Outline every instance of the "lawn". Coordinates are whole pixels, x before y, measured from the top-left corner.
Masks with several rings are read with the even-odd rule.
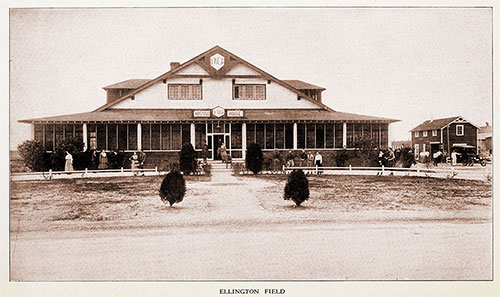
[[[293,202],[282,199],[286,176],[238,176],[225,183],[211,182],[209,177],[187,177],[187,192],[184,201],[172,209],[160,202],[158,191],[163,177],[127,177],[19,182],[11,182],[10,219],[12,232],[72,230],[101,230],[137,228],[160,228],[178,226],[249,226],[253,224],[298,223],[317,221],[323,222],[405,220],[457,220],[482,222],[491,220],[492,186],[487,182],[410,177],[382,176],[342,176],[309,176],[311,198],[303,203],[303,207],[293,208]]]

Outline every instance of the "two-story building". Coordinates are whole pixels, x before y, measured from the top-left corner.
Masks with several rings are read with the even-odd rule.
[[[477,149],[477,144],[478,126],[460,116],[429,120],[422,123],[411,130],[411,142],[416,155],[417,155],[421,152],[429,152],[431,155],[441,149],[445,154],[449,154],[453,146],[473,146]]]
[[[356,149],[360,140],[368,138],[380,148],[387,148],[389,140],[389,124],[397,120],[335,111],[322,103],[322,92],[326,89],[298,80],[281,80],[220,47],[216,46],[184,63],[172,62],[169,71],[153,79],[132,79],[104,87],[107,93],[107,103],[96,110],[89,112],[23,120],[21,121],[32,125],[33,138],[42,142],[48,151],[52,150],[56,142],[67,137],[74,137],[83,141],[86,149],[134,151],[141,150],[145,152],[150,166],[157,160],[176,158],[183,143],[189,142],[200,152],[205,141],[209,147],[210,159],[217,159],[216,147],[224,142],[233,159],[244,159],[247,145],[251,143],[258,143],[266,155],[275,150],[297,150],[301,149],[326,151],[344,149]]]

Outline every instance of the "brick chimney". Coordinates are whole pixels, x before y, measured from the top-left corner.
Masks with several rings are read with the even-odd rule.
[[[171,70],[179,66],[181,64],[178,62],[170,62],[170,70]]]

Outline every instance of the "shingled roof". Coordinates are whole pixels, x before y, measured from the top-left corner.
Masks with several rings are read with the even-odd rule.
[[[282,81],[287,83],[292,86],[296,89],[301,90],[309,90],[313,89],[318,90],[326,90],[325,88],[314,85],[311,84],[300,80],[282,80]]]
[[[460,116],[456,116],[454,117],[444,118],[440,119],[428,120],[422,123],[411,130],[412,131],[416,131],[433,130],[440,129],[447,125],[458,118],[460,118]]]
[[[103,89],[136,89],[142,85],[150,81],[150,79],[130,79],[128,80],[127,80],[110,85],[103,87]]]
[[[190,121],[197,120],[201,121],[226,120],[239,121],[237,120],[254,121],[324,121],[342,122],[346,121],[355,122],[378,122],[389,123],[399,121],[393,119],[340,112],[322,109],[308,109],[304,110],[286,109],[274,109],[270,110],[254,109],[238,109],[244,111],[244,116],[241,118],[193,118],[193,109],[109,109],[102,111],[97,111],[48,117],[23,120],[19,122],[32,123],[57,123],[92,122],[155,122]]]

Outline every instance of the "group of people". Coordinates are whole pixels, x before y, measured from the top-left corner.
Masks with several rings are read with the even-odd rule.
[[[318,150],[315,154],[311,151],[307,152],[303,149],[297,158],[290,149],[286,155],[284,165],[287,167],[317,167],[317,173],[322,173],[321,167],[323,166],[323,157]],[[272,157],[273,159],[273,171],[276,172],[280,171],[283,164],[281,155],[278,150],[274,150]]]

